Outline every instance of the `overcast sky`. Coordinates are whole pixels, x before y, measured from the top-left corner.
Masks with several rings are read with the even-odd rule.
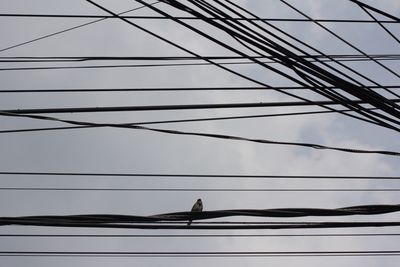
[[[0,171],[207,174],[312,175],[400,176],[399,157],[357,154],[288,146],[273,145],[191,136],[172,135],[131,129],[96,128],[88,129],[0,134]],[[397,192],[146,192],[2,191],[0,195],[0,216],[88,214],[99,213],[145,215],[190,210],[196,199],[202,198],[205,210],[228,209],[260,209],[294,207],[334,208],[346,206],[370,204],[397,204],[400,200]],[[0,251],[59,250],[79,251],[263,251],[398,250],[398,237],[337,237],[181,238],[45,239],[0,237]],[[340,115],[316,115],[154,125],[160,128],[223,134],[280,141],[313,143],[350,148],[400,151],[399,133]],[[77,69],[18,71],[0,71],[0,89],[125,88],[243,86],[256,85],[215,66],[187,66],[180,67]],[[189,55],[117,19],[109,19],[58,35],[0,52],[0,57],[11,56],[185,56]],[[272,91],[202,91],[196,92],[153,92],[45,93],[0,94],[1,109],[154,105],[291,101],[297,100]],[[1,175],[1,187],[16,187],[169,188],[400,188],[396,181],[346,181],[194,179],[128,178],[102,177],[10,176]],[[92,258],[7,257],[0,259],[8,266],[99,266],[131,266],[136,263],[145,266],[201,266],[208,264],[225,266],[260,265],[279,266],[296,265],[357,266],[372,265],[398,266],[398,257],[384,257],[302,258],[100,258]],[[114,123],[319,110],[311,107],[283,108],[129,112],[73,114],[49,114],[55,117],[86,121]],[[1,49],[88,22],[94,19],[42,18],[12,18],[0,17]],[[369,54],[399,54],[400,45],[376,24],[323,23],[327,27]],[[233,54],[175,23],[164,20],[132,20],[142,26],[171,40],[203,56],[220,56]],[[50,0],[1,0],[0,13],[69,14],[106,14],[96,7],[83,0],[58,1]],[[328,54],[359,54],[316,25],[304,22],[273,22],[280,28]],[[289,0],[292,4],[313,18],[340,19],[370,19],[359,7],[347,0]],[[241,0],[235,2],[264,18],[303,18],[278,0]],[[77,229],[58,229],[27,227],[3,227],[0,233],[94,233],[153,234],[153,231],[126,230],[122,231]],[[347,63],[380,84],[399,85],[399,79],[373,62]],[[253,78],[277,86],[294,85],[262,68],[248,64],[228,67]],[[60,123],[21,118],[0,117],[0,130],[60,126],[69,126]],[[296,231],[250,231],[245,233],[304,233],[395,232],[397,228],[383,229]],[[137,2],[128,0],[98,0],[96,2],[115,12],[122,12],[140,6]],[[364,2],[400,17],[400,3],[395,0],[369,0]],[[225,34],[202,23],[189,23],[244,51],[244,47]],[[388,216],[340,218],[340,220],[399,220],[397,213]],[[62,65],[58,63],[0,63],[2,68],[28,66]],[[156,234],[210,233],[205,231],[156,231]],[[89,62],[63,65],[127,64],[132,62]],[[400,74],[400,62],[392,61],[383,63]],[[158,7],[174,15],[183,14],[159,2]],[[157,15],[147,9],[139,9],[129,15]],[[398,25],[388,25],[395,35],[400,36]],[[323,99],[315,94],[304,94],[313,99]]]

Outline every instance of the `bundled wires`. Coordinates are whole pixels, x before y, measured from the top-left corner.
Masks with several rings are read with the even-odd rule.
[[[187,5],[179,1],[172,0],[164,2],[201,20],[226,33],[249,50],[258,56],[274,56],[274,61],[296,73],[298,77],[291,75],[287,72],[263,63],[247,54],[232,47],[215,37],[201,31],[190,25],[175,18],[169,14],[156,7],[148,5],[144,1],[138,0],[138,2],[163,15],[227,49],[244,57],[271,71],[283,76],[300,85],[309,87],[313,91],[354,111],[361,116],[356,118],[398,131],[400,114],[399,106],[389,99],[369,89],[360,82],[327,64],[317,60],[323,67],[299,57],[297,53],[308,54],[294,45],[271,32],[265,25],[261,26],[252,21],[247,22],[255,28],[247,26],[243,21],[228,20],[235,16],[243,18],[247,15],[256,16],[230,1],[214,1],[210,2],[200,1],[187,1],[192,5]],[[360,99],[379,109],[383,113],[372,110],[366,110],[363,106],[347,102],[350,100],[347,95]],[[345,93],[330,90],[325,86],[335,86],[342,89]],[[224,19],[222,20],[209,20],[209,16]],[[308,101],[306,98],[301,100]]]
[[[106,20],[121,22],[161,41],[183,54],[175,55],[59,55],[0,55],[0,73],[15,75],[29,73],[61,73],[68,70],[88,71],[132,69],[161,70],[194,67],[214,67],[250,85],[242,86],[171,86],[149,87],[140,85],[125,87],[112,83],[111,87],[74,87],[67,85],[58,88],[41,86],[20,89],[0,87],[0,95],[23,96],[27,93],[42,96],[49,93],[65,94],[88,93],[91,97],[100,92],[138,92],[143,93],[158,92],[277,92],[286,99],[281,101],[254,101],[244,102],[155,104],[101,106],[87,105],[72,107],[53,106],[1,108],[1,117],[61,124],[57,127],[33,127],[0,129],[1,135],[75,129],[107,128],[144,131],[179,136],[201,137],[233,142],[242,141],[257,144],[300,147],[360,154],[378,154],[388,156],[399,156],[400,152],[391,147],[387,149],[363,149],[333,145],[323,145],[316,142],[300,142],[218,133],[210,131],[181,130],[146,126],[154,125],[323,114],[338,114],[400,133],[400,84],[378,81],[358,69],[355,65],[369,63],[396,81],[400,80],[400,73],[389,65],[400,61],[400,53],[368,53],[328,27],[323,23],[359,23],[365,25],[376,25],[395,42],[400,44],[400,39],[389,26],[399,24],[400,18],[357,0],[348,1],[371,19],[337,19],[313,18],[286,0],[276,0],[301,17],[297,18],[269,18],[261,17],[231,0],[163,0],[152,2],[141,0],[130,1],[142,5],[122,12],[116,12],[94,0],[86,0],[94,10],[103,10],[105,15],[63,14],[0,14],[0,17],[32,18],[95,19],[91,21],[2,48],[0,53]],[[384,204],[329,208],[231,209],[165,213],[144,216],[138,211],[125,213],[54,215],[44,212],[49,215],[13,216],[0,215],[0,229],[48,229],[52,227],[95,229],[118,231],[126,229],[147,230],[215,230],[201,234],[177,234],[173,232],[165,234],[119,233],[45,233],[0,233],[0,238],[71,238],[108,237],[151,238],[216,237],[220,238],[247,237],[350,237],[400,236],[397,232],[340,233],[312,232],[307,231],[334,229],[376,228],[400,227],[400,221],[395,219],[379,220],[381,215],[400,212],[400,204]],[[348,193],[399,192],[400,188],[395,184],[399,176],[282,175],[218,174],[132,172],[26,171],[22,169],[15,171],[0,170],[1,177],[29,176],[30,180],[14,179],[7,185],[1,184],[0,191],[6,194],[53,194],[64,191],[72,195],[111,192],[128,192],[133,194],[191,192],[242,192],[246,193],[289,192],[344,192]],[[226,257],[329,257],[400,256],[397,249],[373,250],[308,250],[276,251],[262,250],[240,251],[186,251],[126,250],[122,251],[48,250],[0,250],[0,257]],[[227,109],[243,110],[261,108],[315,107],[320,109],[287,112],[191,117],[187,112],[184,118],[144,120],[134,119],[127,123],[99,122],[76,118],[81,114],[94,114],[115,112],[216,110]],[[309,23],[321,29],[349,49],[350,53],[328,53],[278,26],[273,22]],[[219,54],[208,54],[190,49],[186,44],[152,30],[145,23],[154,20],[167,21],[219,48]],[[247,180],[313,180],[305,187],[295,187],[291,182],[290,187],[250,185]],[[328,187],[313,182],[327,180],[344,181],[354,180],[385,181],[384,186],[369,184],[357,187],[350,183],[343,187]],[[262,75],[281,78],[280,85],[244,71],[241,66],[256,67]],[[290,233],[250,233],[245,230],[273,230],[290,229]],[[96,186],[88,185],[83,179],[73,180],[77,177],[96,177]],[[115,178],[124,178],[141,182],[119,185]],[[150,15],[132,15],[128,12],[142,9],[150,11]],[[163,181],[168,179],[176,179],[187,183],[176,183],[173,187]],[[347,217],[347,221],[325,221],[327,217]],[[73,119],[54,115],[68,113],[80,114]],[[193,179],[213,181],[206,186],[198,184]],[[229,183],[227,187],[221,186],[220,181],[226,179]],[[99,182],[106,177],[111,178],[109,184]],[[39,175],[44,181],[30,179]],[[238,234],[229,230],[242,230]],[[295,233],[296,228],[304,232]],[[186,223],[195,220],[192,225]]]

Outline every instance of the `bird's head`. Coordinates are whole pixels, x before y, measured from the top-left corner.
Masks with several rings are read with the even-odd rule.
[[[197,202],[200,203],[203,201],[200,199],[198,199]]]

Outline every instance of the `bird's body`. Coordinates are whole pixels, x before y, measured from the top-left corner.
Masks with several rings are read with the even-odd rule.
[[[203,209],[203,204],[201,199],[200,200],[199,198],[193,206],[191,210],[191,212],[201,212]],[[190,225],[192,221],[193,220],[189,220],[188,225]]]

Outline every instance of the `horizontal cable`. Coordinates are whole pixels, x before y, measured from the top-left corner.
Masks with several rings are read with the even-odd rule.
[[[59,31],[48,34],[16,44],[4,48],[0,48],[0,53],[4,51],[10,50],[19,47],[34,43],[48,38],[68,32],[97,23],[108,19],[103,16],[100,16],[102,17],[85,23],[60,30]],[[141,5],[143,6],[136,7],[117,14],[119,15],[123,15],[133,11],[139,10],[143,8],[145,8],[145,6]],[[156,1],[152,3],[150,3],[150,5],[154,5],[159,3],[161,1]]]
[[[342,250],[340,251],[186,251],[182,252],[172,251],[0,251],[0,257],[80,257],[158,257],[171,257],[175,258],[190,257],[221,257],[225,258],[230,257],[353,257],[400,256],[400,251],[394,250],[373,250],[351,251]]]
[[[75,113],[98,112],[113,112],[136,111],[147,111],[170,110],[183,110],[206,109],[216,109],[239,108],[275,107],[302,106],[311,106],[322,105],[326,106],[333,105],[339,105],[341,104],[334,101],[314,101],[310,102],[300,101],[291,101],[289,102],[269,102],[247,103],[234,103],[212,104],[202,104],[170,105],[157,105],[135,106],[125,106],[103,107],[88,107],[66,108],[48,108],[24,109],[0,110],[1,115],[8,113],[17,114],[34,114],[57,113]],[[366,104],[367,102],[360,100],[345,101],[350,104]],[[390,100],[396,103],[400,102],[400,99],[392,99]]]
[[[189,229],[204,230],[259,230],[268,229],[272,230],[281,229],[317,229],[340,228],[359,228],[382,227],[396,227],[400,226],[400,222],[322,222],[296,223],[289,224],[287,223],[279,224],[275,223],[271,224],[247,225],[194,225],[192,224],[189,226],[185,224],[181,225],[177,224],[163,224],[151,223],[147,224],[141,223],[103,223],[81,222],[65,222],[55,221],[47,222],[43,221],[21,220],[8,218],[7,220],[0,218],[0,226],[12,225],[27,226],[55,227],[91,228],[125,229],[170,230],[185,230]]]
[[[204,61],[204,59],[213,60],[236,60],[241,59],[245,60],[252,59],[277,59],[272,56],[264,55],[266,56],[250,56],[246,57],[240,56],[204,56],[200,58],[192,56],[0,56],[0,62],[5,63],[11,62],[14,63],[29,63],[52,62],[74,62],[97,61]],[[367,56],[355,54],[342,54],[320,55],[316,54],[314,55],[300,55],[297,57],[308,59],[318,59],[323,61],[343,60],[370,61],[372,57],[377,60],[400,60],[400,54],[370,54]],[[255,63],[252,60],[251,63]],[[276,62],[275,60],[270,62]]]
[[[205,18],[210,20],[229,21],[265,21],[288,22],[310,22],[314,21],[321,22],[350,23],[378,23],[374,20],[352,19],[317,19],[289,18],[227,18],[207,17]],[[102,15],[80,14],[32,14],[10,13],[1,13],[0,17],[17,17],[40,18],[93,18],[110,19],[114,19],[118,17],[107,15]],[[132,16],[124,15],[119,18],[130,19],[155,19],[164,20],[169,18],[162,16],[144,16],[136,15]],[[199,20],[199,18],[186,16],[177,16],[174,18],[181,20]],[[399,23],[398,21],[388,20],[378,20],[379,23]]]
[[[400,233],[329,233],[325,234],[0,234],[0,238],[4,237],[5,238],[50,238],[237,238],[280,237],[379,237],[396,236],[400,236]]]
[[[55,62],[60,63],[77,63],[89,61],[165,61],[169,63],[163,63],[159,62],[155,63],[116,64],[100,65],[77,65],[72,66],[66,65],[48,65],[37,67],[30,66],[28,67],[4,67],[0,68],[0,71],[18,71],[51,70],[74,69],[92,69],[115,68],[140,68],[193,66],[212,66],[213,64],[209,62],[194,63],[191,61],[217,60],[225,60],[217,63],[220,65],[253,65],[257,63],[248,60],[249,58],[254,59],[271,59],[267,61],[259,61],[264,64],[277,64],[276,59],[270,56],[256,57],[231,57],[227,56],[194,58],[196,57],[114,57],[101,57],[97,56],[95,57],[0,57],[0,63],[51,63]],[[316,55],[304,56],[298,56],[306,59],[310,62],[370,62],[372,59],[382,61],[396,61],[400,60],[400,55],[396,54],[392,55],[368,55],[368,57],[355,55],[328,55],[324,57]],[[181,61],[180,63],[176,63],[176,61]],[[190,61],[192,62],[182,62],[183,61]]]
[[[0,68],[0,71],[25,71],[48,70],[56,70],[79,69],[93,69],[116,68],[143,68],[166,67],[177,67],[184,66],[182,67],[193,66],[213,66],[213,64],[208,62],[204,62],[202,63],[154,63],[132,64],[95,65],[65,66],[53,66],[31,67],[16,67]],[[254,65],[254,62],[236,61],[232,62],[220,62],[217,64],[221,65]],[[338,59],[334,61],[341,62],[363,62],[371,60],[369,59],[353,59]],[[261,61],[261,63],[266,64],[274,64],[277,62],[271,61]],[[386,60],[400,60],[397,58],[386,58],[382,59],[378,59],[379,61]],[[325,59],[321,60],[318,62],[328,62],[331,60]],[[308,62],[315,62],[312,60]],[[0,61],[1,62],[5,62],[7,61]],[[17,62],[22,62],[21,60]]]
[[[190,212],[179,212],[153,215],[149,216],[107,214],[72,215],[54,216],[50,215],[40,216],[4,217],[0,217],[0,226],[14,225],[35,226],[62,227],[116,228],[127,229],[207,229],[211,230],[248,229],[289,229],[334,228],[365,227],[377,227],[400,226],[400,222],[291,222],[260,222],[260,224],[242,224],[238,222],[234,225],[227,225],[223,223],[215,222],[208,223],[198,225],[174,224],[174,222],[185,222],[189,220],[196,220],[211,219],[235,216],[256,217],[266,217],[289,218],[312,216],[340,216],[363,215],[374,215],[391,213],[400,211],[400,205],[364,205],[332,209],[308,208],[259,209],[216,210],[214,211]],[[162,221],[162,225],[157,223]],[[164,224],[168,222],[172,224]]]
[[[397,17],[383,11],[367,4],[359,1],[357,0],[350,0],[350,1],[355,3],[360,6],[375,12],[386,17],[391,19],[399,23],[400,22],[400,18]]]
[[[68,187],[0,187],[0,191],[107,191],[111,192],[122,191],[134,191],[157,192],[399,192],[400,188],[125,188],[90,188]]]
[[[315,111],[301,112],[281,113],[277,113],[261,115],[233,116],[215,117],[197,118],[191,119],[171,120],[153,121],[149,121],[129,123],[126,125],[143,125],[158,124],[181,123],[193,122],[216,121],[223,120],[246,119],[264,118],[273,117],[295,116],[306,115],[325,114],[329,114],[336,113],[336,111],[328,110],[323,111]],[[16,129],[0,130],[0,134],[3,133],[13,133],[32,132],[45,131],[62,130],[79,129],[98,128],[98,126],[71,126],[67,127],[52,127],[32,128]],[[343,112],[351,112],[351,110],[347,109],[337,110]]]
[[[253,175],[223,174],[179,174],[145,173],[111,173],[67,172],[10,172],[0,171],[0,175],[14,175],[22,176],[20,175],[39,176],[79,176],[102,177],[128,177],[165,178],[169,179],[172,178],[185,179],[192,178],[201,179],[208,178],[217,179],[215,178],[224,179],[226,178],[231,179],[327,179],[362,180],[399,180],[400,176],[365,176],[327,175],[279,175]]]
[[[254,139],[237,136],[197,132],[187,132],[167,129],[153,128],[137,125],[101,123],[96,123],[63,119],[40,115],[35,115],[19,114],[1,111],[0,110],[0,115],[5,116],[29,118],[37,120],[56,121],[74,125],[85,126],[111,127],[129,129],[142,130],[160,133],[176,135],[192,136],[203,137],[227,140],[251,142],[261,144],[268,144],[292,146],[306,147],[315,149],[332,150],[350,153],[371,154],[379,154],[391,156],[400,156],[400,152],[384,150],[367,150],[348,148],[328,146],[311,143],[290,142],[269,140],[265,139]]]
[[[186,91],[236,91],[265,90],[273,90],[277,89],[282,90],[310,90],[310,88],[301,86],[279,86],[271,88],[272,87],[250,86],[241,86],[239,87],[179,87],[149,88],[70,88],[48,89],[0,89],[0,93],[62,93],[83,92],[87,93],[94,92],[153,92]],[[369,86],[365,88],[371,89],[375,89],[379,90],[384,88],[395,89],[400,89],[400,85],[385,85],[381,87],[379,86]],[[337,90],[342,90],[335,87],[327,86],[326,89]]]
[[[259,62],[258,63],[264,67],[270,69],[278,74],[291,80],[299,84],[310,83],[314,85],[314,91],[329,98],[337,101],[348,107],[350,106],[344,102],[348,97],[344,94],[333,93],[322,89],[325,82],[329,84],[336,85],[346,91],[349,95],[353,95],[360,99],[368,99],[368,102],[386,112],[386,114],[375,112],[368,112],[356,105],[351,105],[363,118],[356,116],[355,117],[362,120],[398,131],[398,128],[389,123],[400,123],[391,117],[400,117],[400,113],[397,105],[384,97],[376,93],[365,89],[359,82],[342,72],[335,70],[335,72],[339,72],[341,76],[353,80],[350,82],[323,68],[299,58],[290,50],[253,30],[243,23],[221,23],[206,19],[202,13],[178,1],[169,1],[164,3],[166,3],[180,10],[187,12],[196,17],[201,18],[210,25],[225,32],[230,35],[247,48],[260,55],[262,55],[261,51],[282,59],[281,63],[286,67],[296,72],[299,77],[292,76],[280,70]],[[147,5],[143,0],[136,0],[162,15],[163,15],[197,33],[207,38],[217,44],[236,53],[243,55],[244,53],[228,45],[224,42],[188,24],[178,20],[171,15],[157,8]],[[216,11],[217,7],[211,7],[203,2],[190,2],[205,13],[215,15],[229,17],[229,15],[220,10]],[[116,14],[99,5],[90,0],[86,1],[111,14]],[[219,5],[226,7],[225,3],[218,1]],[[121,19],[126,22],[133,25],[130,21]],[[289,56],[294,60],[287,60],[287,56]],[[291,44],[283,40],[287,46]],[[354,117],[354,115],[345,114],[345,115]],[[286,57],[282,57],[283,53]],[[357,82],[357,85],[352,83]],[[303,81],[299,80],[300,77]]]

